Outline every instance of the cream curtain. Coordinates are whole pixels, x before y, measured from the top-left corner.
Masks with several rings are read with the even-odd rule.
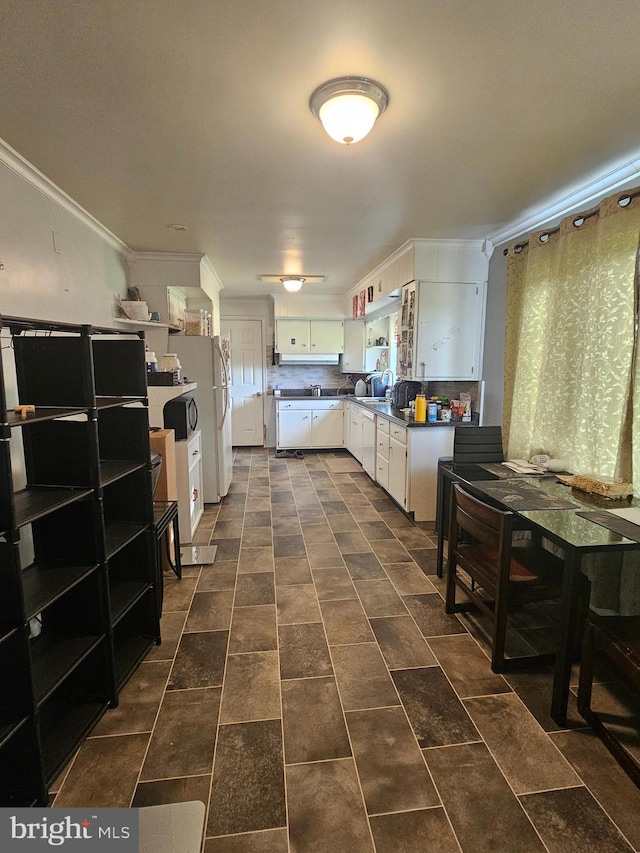
[[[640,197],[632,197],[627,207],[619,206],[620,193],[579,217],[567,217],[546,241],[540,239],[544,232],[532,235],[519,252],[516,245],[509,248],[507,287],[504,414],[503,429],[509,458],[527,458],[542,452],[567,461],[569,471],[632,479],[634,467],[640,492],[640,441],[633,442],[634,423],[640,436],[640,393],[633,394],[637,383],[635,365],[635,334],[637,261],[640,230]]]

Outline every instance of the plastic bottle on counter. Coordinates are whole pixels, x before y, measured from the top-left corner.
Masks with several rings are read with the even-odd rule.
[[[424,394],[417,394],[415,400],[415,422],[422,423],[426,422],[427,409],[426,398]]]
[[[436,402],[430,402],[427,407],[427,421],[430,423],[436,423],[438,414],[438,406]]]
[[[281,396],[281,392],[279,386],[279,384],[276,384],[273,392],[273,396],[275,397],[279,397]]]

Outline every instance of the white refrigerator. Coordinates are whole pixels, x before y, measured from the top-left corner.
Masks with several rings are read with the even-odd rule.
[[[229,390],[229,342],[227,338],[196,336],[173,336],[170,342],[181,363],[183,378],[197,383],[197,389],[191,393],[195,398],[198,411],[198,429],[201,429],[204,503],[218,503],[228,492],[232,477],[231,412],[231,398]]]

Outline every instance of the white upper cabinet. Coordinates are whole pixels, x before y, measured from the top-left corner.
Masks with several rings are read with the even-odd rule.
[[[365,372],[365,324],[364,320],[346,320],[344,324],[344,352],[342,360],[342,373],[360,373]]]
[[[276,351],[282,354],[331,354],[342,353],[344,348],[343,320],[276,319],[276,321]]]

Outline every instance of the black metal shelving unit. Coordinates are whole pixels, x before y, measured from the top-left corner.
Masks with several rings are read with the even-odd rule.
[[[160,635],[153,529],[153,509],[144,345],[144,333],[0,316],[3,358],[0,364],[0,681],[0,806],[48,803],[48,788],[108,706],[116,706],[120,689]],[[24,417],[14,410],[14,404],[36,407]]]

